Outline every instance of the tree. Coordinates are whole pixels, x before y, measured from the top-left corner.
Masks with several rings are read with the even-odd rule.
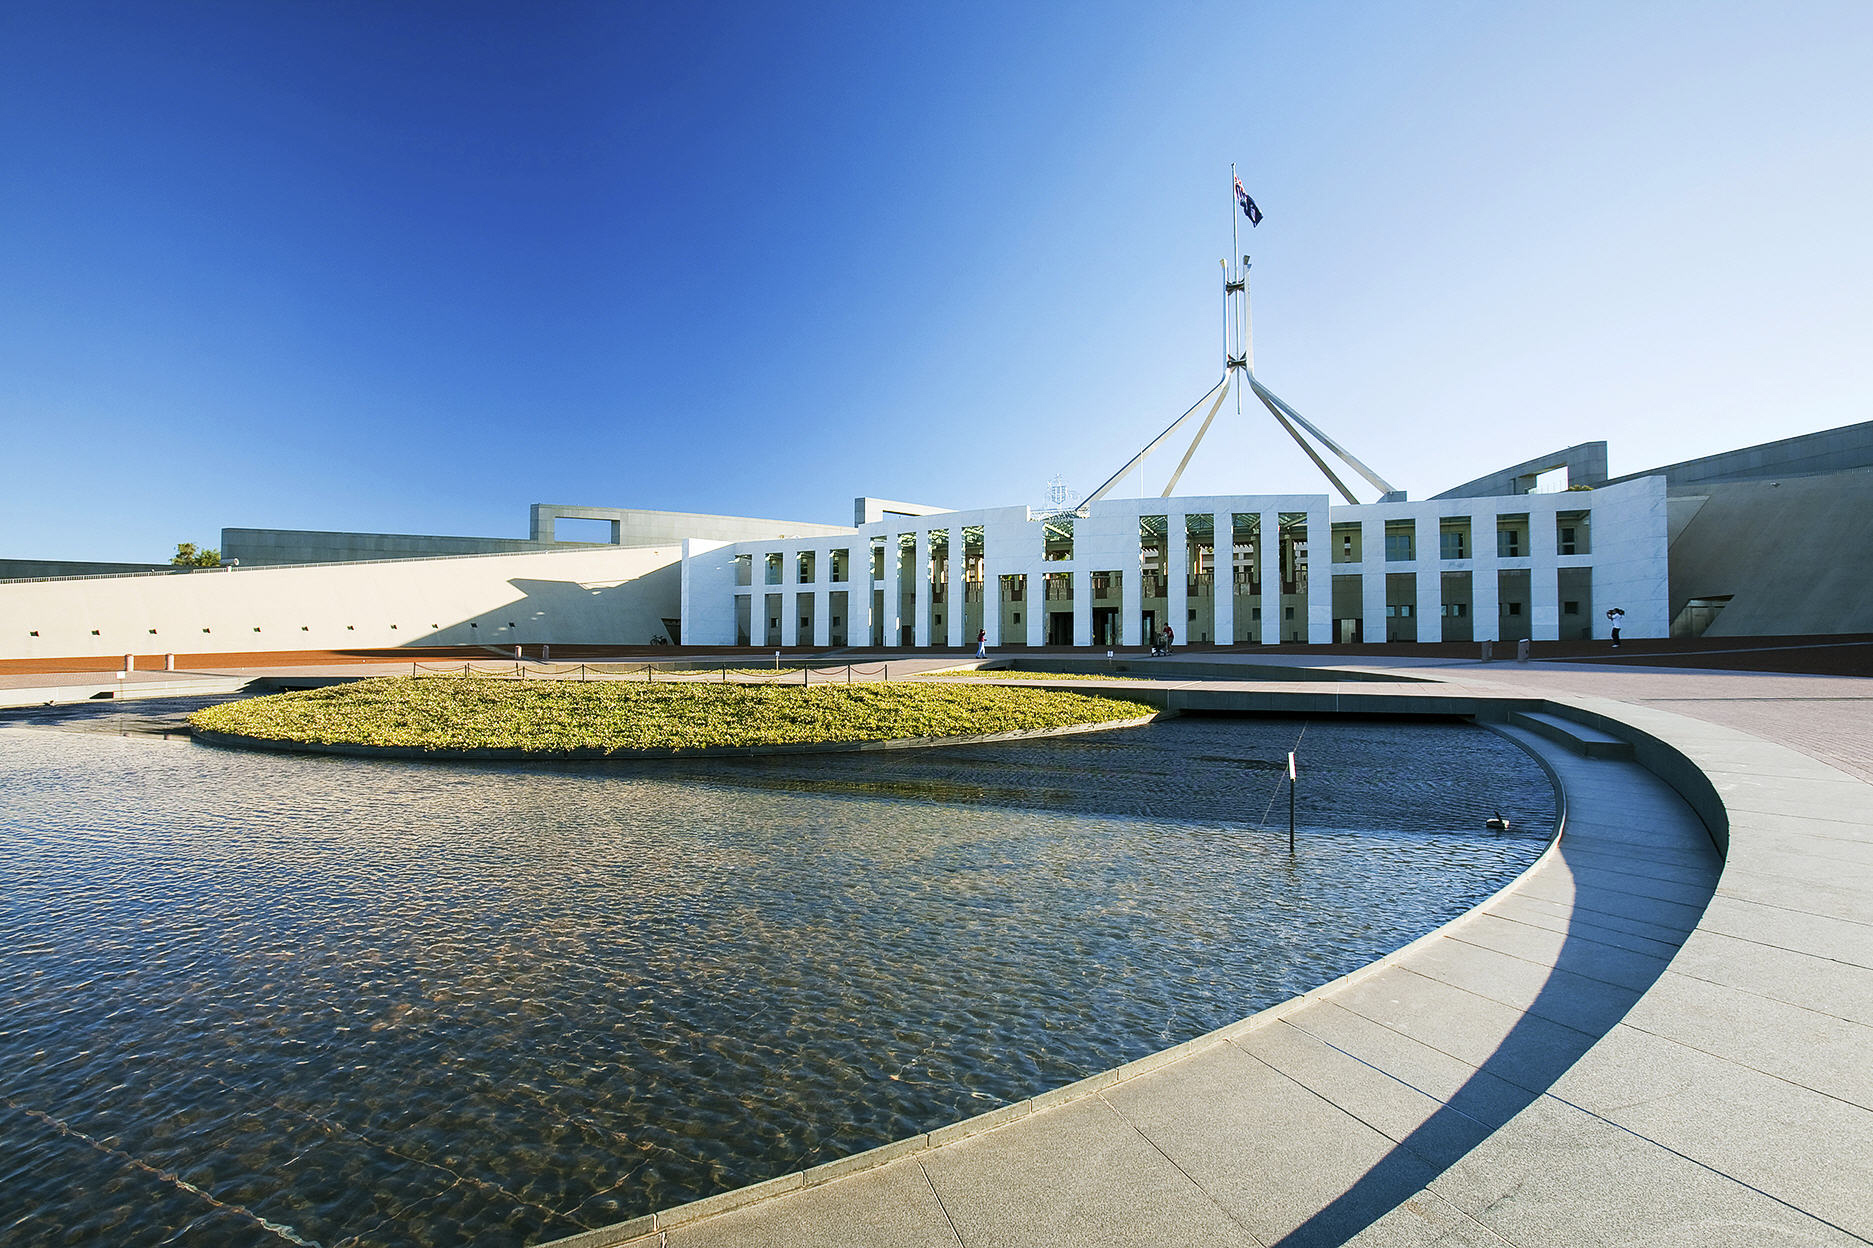
[[[221,567],[221,556],[219,550],[209,549],[198,549],[194,543],[180,542],[177,546],[176,552],[169,562],[173,565],[191,567]]]

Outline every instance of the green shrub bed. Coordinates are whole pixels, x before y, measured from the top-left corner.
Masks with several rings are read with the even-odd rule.
[[[904,682],[807,686],[613,681],[533,683],[473,676],[402,676],[254,698],[208,708],[189,716],[194,728],[266,741],[430,751],[495,750],[527,753],[675,751],[970,736],[1134,720],[1156,711],[1142,702],[1052,690]]]

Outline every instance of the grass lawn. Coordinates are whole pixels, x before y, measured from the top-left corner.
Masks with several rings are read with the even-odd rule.
[[[571,750],[678,750],[976,735],[1126,720],[1153,714],[1155,707],[1129,700],[1050,690],[902,682],[812,686],[610,681],[530,682],[481,677],[432,675],[381,678],[224,704],[192,714],[190,724],[210,731],[281,741],[382,746],[430,750],[505,749],[547,754]]]

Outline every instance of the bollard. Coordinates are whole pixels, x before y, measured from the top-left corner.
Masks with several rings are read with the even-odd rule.
[[[126,672],[131,672],[136,670],[136,659],[134,654],[125,654],[123,667]]]
[[[1517,641],[1517,662],[1525,663],[1529,661],[1531,644],[1529,639],[1524,638]]]
[[[1488,640],[1484,640],[1481,644],[1481,663],[1491,663],[1493,656],[1493,643]]]
[[[176,670],[176,656],[172,653],[164,655],[164,671],[172,671]]]
[[[542,644],[541,651],[541,658],[543,662],[550,662],[550,644]]]

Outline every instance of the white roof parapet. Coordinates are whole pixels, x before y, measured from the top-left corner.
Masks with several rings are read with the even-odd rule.
[[[943,514],[955,510],[952,508],[859,496],[855,498],[854,526],[861,526],[883,520],[888,515],[908,516],[913,517]]]

